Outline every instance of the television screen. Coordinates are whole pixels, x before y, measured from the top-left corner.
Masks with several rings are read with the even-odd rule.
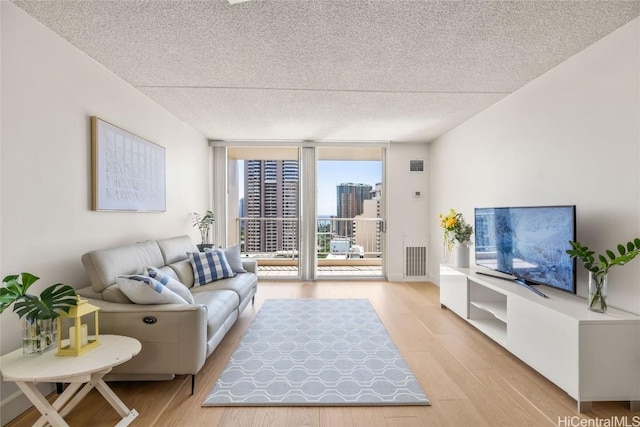
[[[575,206],[546,206],[544,207],[521,207],[475,208],[475,246],[476,264],[497,271],[515,276],[530,284],[542,284],[574,293],[576,292],[576,262],[565,251],[571,248],[569,241],[576,241]]]

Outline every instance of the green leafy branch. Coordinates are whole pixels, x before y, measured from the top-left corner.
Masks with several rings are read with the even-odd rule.
[[[601,277],[607,274],[610,268],[617,265],[623,265],[634,259],[640,252],[640,238],[636,238],[632,241],[629,241],[626,245],[620,244],[617,245],[618,255],[612,250],[605,250],[606,256],[600,253],[596,256],[595,252],[578,242],[570,241],[572,248],[565,251],[573,258],[580,259],[586,269],[598,277]]]
[[[70,308],[77,305],[77,295],[75,291],[71,286],[65,285],[59,283],[51,286],[42,291],[39,297],[27,293],[28,289],[40,278],[32,274],[23,272],[19,275],[11,275],[4,278],[0,290],[0,313],[4,312],[11,304],[15,302],[13,310],[21,318],[25,316],[30,321],[38,319],[55,319],[63,312],[68,313]]]

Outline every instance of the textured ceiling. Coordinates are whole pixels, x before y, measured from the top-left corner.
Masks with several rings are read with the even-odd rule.
[[[14,3],[210,139],[386,140],[415,142],[430,141],[640,15],[640,2],[636,1],[291,1],[249,1],[231,5],[227,0],[187,1],[127,0],[93,1],[15,1]]]

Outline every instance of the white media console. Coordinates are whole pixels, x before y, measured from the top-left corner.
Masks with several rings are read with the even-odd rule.
[[[478,274],[477,270],[440,265],[440,306],[450,309],[562,389],[577,401],[578,412],[590,411],[592,401],[630,401],[630,411],[640,411],[640,316],[611,308],[606,315],[589,311],[586,299],[548,287],[539,287],[548,297],[543,298],[514,282]]]

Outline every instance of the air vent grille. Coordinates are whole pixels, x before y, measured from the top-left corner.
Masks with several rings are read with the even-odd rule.
[[[405,277],[425,277],[427,274],[427,248],[424,246],[410,246],[405,248],[405,271],[404,273]]]
[[[424,160],[410,160],[410,171],[413,172],[423,172],[424,170]]]

